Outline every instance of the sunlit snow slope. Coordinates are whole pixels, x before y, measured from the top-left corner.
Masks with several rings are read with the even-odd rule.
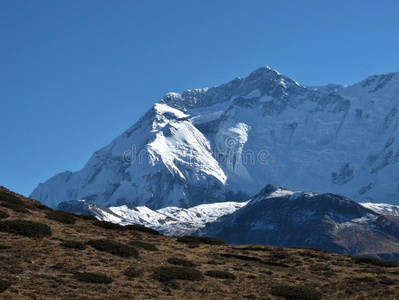
[[[152,210],[144,206],[134,207],[127,207],[126,205],[115,207],[104,207],[90,203],[84,200],[77,200],[61,203],[58,207],[59,209],[76,213],[81,213],[94,216],[102,221],[106,221],[123,225],[136,224],[143,225],[155,229],[164,234],[177,236],[198,233],[204,228],[206,224],[217,221],[221,217],[229,215],[233,213],[247,204],[247,202],[226,202],[200,205],[186,209],[177,207],[169,207],[156,210]]]

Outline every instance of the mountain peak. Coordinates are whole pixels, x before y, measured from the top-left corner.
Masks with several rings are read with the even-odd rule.
[[[346,87],[332,86],[315,90],[309,89],[265,65],[245,77],[208,89],[194,89],[179,93],[169,93],[132,127],[94,155],[81,171],[56,177],[39,186],[31,195],[36,198],[54,207],[60,202],[79,199],[85,199],[96,204],[108,206],[117,204],[146,205],[153,209],[172,205],[188,207],[200,204],[225,201],[246,200],[259,191],[265,181],[291,187],[296,190],[313,190],[319,193],[333,192],[341,194],[357,201],[368,202],[387,202],[396,203],[399,195],[395,170],[399,164],[399,135],[398,76],[390,74],[370,77],[361,83]],[[295,194],[295,192],[276,187],[268,186],[258,198],[263,199],[273,193]],[[126,161],[124,154],[135,152],[137,160]]]
[[[283,75],[279,72],[276,70],[266,65],[255,70],[248,75],[245,79],[247,81],[252,81],[258,79],[263,79],[266,77],[272,77],[276,78],[283,77]]]
[[[267,184],[263,189],[250,200],[249,204],[252,205],[254,204],[268,199],[277,198],[283,199],[283,198],[288,196],[290,200],[296,199],[298,197],[307,195],[308,196],[312,196],[316,195],[315,193],[298,191],[294,191],[278,186],[271,184]]]

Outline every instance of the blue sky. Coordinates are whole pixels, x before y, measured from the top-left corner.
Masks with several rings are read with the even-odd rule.
[[[399,1],[265,1],[187,1],[132,1],[60,1],[40,1],[1,0],[0,8],[0,184],[28,196],[37,184],[62,171],[81,169],[94,151],[104,146],[130,126],[155,102],[167,92],[218,85],[239,76],[244,77],[259,66],[268,65],[306,85],[319,85],[329,83],[352,84],[370,75],[399,71]]]

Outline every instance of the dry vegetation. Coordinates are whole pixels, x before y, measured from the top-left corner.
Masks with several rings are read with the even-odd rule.
[[[184,238],[180,239],[163,236],[139,226],[124,227],[107,223],[102,224],[92,218],[75,216],[54,212],[33,201],[0,188],[0,299],[207,299],[399,299],[399,266],[395,263],[387,263],[372,259],[356,258],[328,253],[314,249],[285,249],[268,246],[236,246],[226,245],[213,239]]]

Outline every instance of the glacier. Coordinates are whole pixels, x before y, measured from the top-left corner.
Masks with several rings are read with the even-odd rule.
[[[399,194],[399,175],[397,171],[399,159],[398,131],[399,121],[399,73],[371,76],[354,85],[343,85],[331,84],[320,87],[305,86],[266,66],[256,70],[243,79],[239,77],[225,84],[209,88],[189,90],[179,93],[168,93],[131,127],[105,147],[95,152],[82,170],[75,172],[65,171],[40,184],[29,196],[55,208],[62,202],[83,199],[91,203],[107,207],[124,205],[131,207],[145,206],[153,210],[169,207],[189,208],[203,204],[231,201],[236,202],[247,201],[267,183],[284,186],[292,190],[338,193],[359,202],[398,204]]]

